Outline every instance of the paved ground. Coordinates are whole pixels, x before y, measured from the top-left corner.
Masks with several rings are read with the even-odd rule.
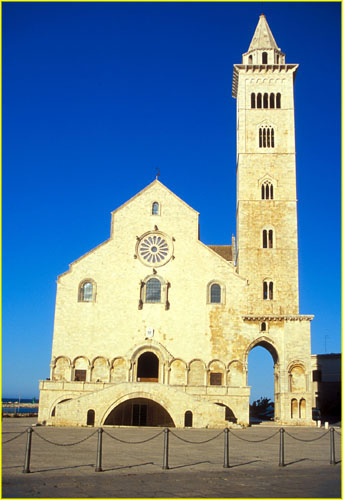
[[[105,428],[110,435],[125,441],[142,441],[157,436],[143,444],[126,444],[115,440],[105,433],[103,437],[102,472],[95,472],[97,441],[96,428],[64,428],[34,427],[30,470],[28,474],[21,473],[23,469],[27,432],[7,443],[35,422],[35,418],[3,419],[2,457],[3,461],[3,498],[277,498],[341,498],[340,428],[335,433],[336,465],[329,465],[329,435],[325,429],[287,427],[285,437],[285,467],[279,467],[279,427],[270,425],[230,431],[230,468],[223,469],[224,434],[217,430],[174,430],[169,442],[169,470],[162,470],[163,450],[163,430],[155,428]],[[203,444],[189,444],[176,437],[192,441],[204,441],[214,437],[213,441]],[[60,446],[48,443],[44,438],[54,443],[73,443],[88,438],[74,446]],[[252,443],[244,440],[260,440],[272,437],[259,443]],[[321,438],[307,443],[297,439],[310,439]]]

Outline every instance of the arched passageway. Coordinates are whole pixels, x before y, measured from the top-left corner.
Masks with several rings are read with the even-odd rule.
[[[137,375],[137,381],[144,382],[158,382],[159,376],[159,359],[154,353],[150,352],[145,352],[138,358]]]
[[[250,409],[250,417],[251,423],[254,419],[261,420],[275,420],[279,415],[279,384],[278,361],[278,355],[276,350],[273,345],[266,340],[262,340],[254,345],[249,352],[248,361],[248,384],[251,388],[250,404],[260,399],[260,403],[255,407]],[[267,402],[262,400],[263,397],[269,399],[272,404],[264,404]]]
[[[217,405],[225,408],[225,420],[229,422],[237,423],[237,419],[233,412],[231,408],[226,405],[222,403],[214,403],[217,404]]]
[[[147,398],[136,398],[125,401],[112,410],[105,420],[104,425],[114,425],[137,426],[156,426],[175,427],[173,420],[167,411],[159,404]]]

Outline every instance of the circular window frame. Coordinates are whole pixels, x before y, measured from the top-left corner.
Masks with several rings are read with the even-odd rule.
[[[172,239],[164,233],[160,231],[149,231],[142,235],[139,239],[136,245],[136,254],[141,263],[148,267],[159,267],[163,266],[169,262],[173,255],[174,249]]]

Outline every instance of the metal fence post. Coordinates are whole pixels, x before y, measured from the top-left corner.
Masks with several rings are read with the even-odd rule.
[[[167,428],[165,429],[164,430],[164,445],[163,460],[163,464],[162,469],[169,469],[168,461],[169,445],[169,429]]]
[[[102,437],[103,429],[99,427],[98,432],[97,450],[96,465],[95,472],[101,472],[102,470]]]
[[[33,431],[31,427],[27,429],[27,439],[25,456],[24,467],[22,472],[25,473],[30,473],[30,463],[31,451],[32,433]]]
[[[281,428],[280,431],[280,440],[279,457],[279,466],[284,466],[284,432],[285,432],[283,428]]]
[[[335,465],[336,464],[335,457],[335,451],[334,432],[334,428],[330,428],[330,463],[331,465]]]
[[[224,430],[224,462],[223,467],[225,468],[229,468],[229,430],[230,429],[226,428]]]

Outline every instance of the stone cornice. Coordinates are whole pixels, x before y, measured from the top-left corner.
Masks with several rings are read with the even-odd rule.
[[[247,74],[264,74],[268,73],[270,75],[274,73],[285,73],[290,71],[294,73],[293,79],[295,78],[295,74],[298,68],[298,64],[261,64],[257,65],[253,64],[249,65],[243,64],[235,64],[233,74],[232,95],[235,99],[237,96],[238,84],[239,72],[243,71]]]
[[[300,321],[311,321],[314,317],[314,315],[265,315],[261,316],[257,315],[243,315],[242,318],[245,321]]]

